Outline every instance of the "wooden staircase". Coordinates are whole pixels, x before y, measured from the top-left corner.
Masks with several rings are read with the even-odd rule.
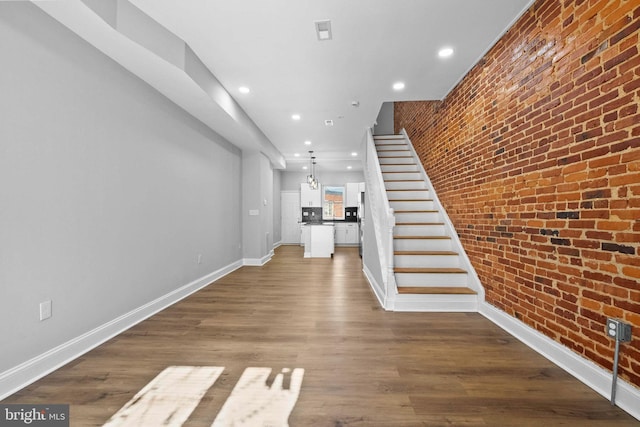
[[[438,209],[430,195],[427,185],[403,135],[389,135],[387,136],[374,136],[374,140],[390,207],[394,209],[396,224],[394,231],[394,272],[399,295],[421,294],[426,295],[477,295],[469,286],[468,272],[460,267],[460,254],[453,250],[452,238],[446,234],[443,218],[446,214]]]

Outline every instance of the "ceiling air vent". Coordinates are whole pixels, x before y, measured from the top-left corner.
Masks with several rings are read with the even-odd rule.
[[[324,121],[325,125],[328,126],[333,126],[334,124],[333,120],[328,119]]]
[[[315,21],[315,25],[317,37],[319,41],[326,41],[332,39],[331,24],[331,20],[323,20],[321,21]]]

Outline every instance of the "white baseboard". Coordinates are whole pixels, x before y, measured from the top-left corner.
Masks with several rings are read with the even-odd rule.
[[[266,264],[266,263],[270,261],[274,254],[274,253],[273,249],[268,254],[261,258],[244,258],[242,261],[242,265],[245,266],[262,266]]]
[[[126,330],[166,308],[174,304],[242,266],[238,261],[200,278],[102,325],[31,359],[0,374],[0,401],[5,398],[77,358]]]
[[[485,302],[480,305],[479,312],[487,318],[540,354],[566,371],[604,397],[610,400],[612,379],[612,374],[599,366],[516,319],[504,312]],[[617,383],[615,404],[619,407],[640,421],[640,389],[619,378]]]
[[[384,289],[378,284],[373,275],[367,267],[367,266],[363,264],[363,271],[374,293],[380,304],[380,306],[386,309],[385,302]]]

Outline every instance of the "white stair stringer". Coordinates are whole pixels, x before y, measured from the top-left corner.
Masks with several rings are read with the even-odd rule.
[[[461,244],[452,224],[441,205],[418,157],[404,129],[402,135],[373,136],[389,205],[393,210],[396,224],[393,233],[393,264],[397,292],[394,311],[457,311],[462,312],[477,311],[484,298],[484,290]]]

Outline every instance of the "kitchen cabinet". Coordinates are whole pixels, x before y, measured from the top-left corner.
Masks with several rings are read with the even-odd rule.
[[[305,225],[301,225],[300,228],[300,245],[306,247],[310,247],[309,243],[310,235],[310,229],[309,227]]]
[[[306,224],[302,226],[304,238],[304,258],[329,258],[333,256],[335,243],[334,236],[334,228],[333,224],[318,224],[310,225]]]
[[[358,224],[356,223],[350,223],[352,224],[347,223],[346,225],[345,223],[346,228],[345,239],[345,243],[348,245],[358,245],[359,243],[359,237]]]
[[[357,223],[335,223],[335,245],[353,246],[358,245],[359,241],[359,232]]]
[[[335,244],[338,245],[344,245],[346,241],[346,224],[338,223],[336,224],[335,225]]]
[[[358,207],[359,198],[360,196],[359,183],[346,183],[346,194],[345,207]]]
[[[301,207],[322,207],[322,190],[320,185],[317,189],[311,189],[307,183],[301,183],[301,190],[300,194],[301,198]]]

